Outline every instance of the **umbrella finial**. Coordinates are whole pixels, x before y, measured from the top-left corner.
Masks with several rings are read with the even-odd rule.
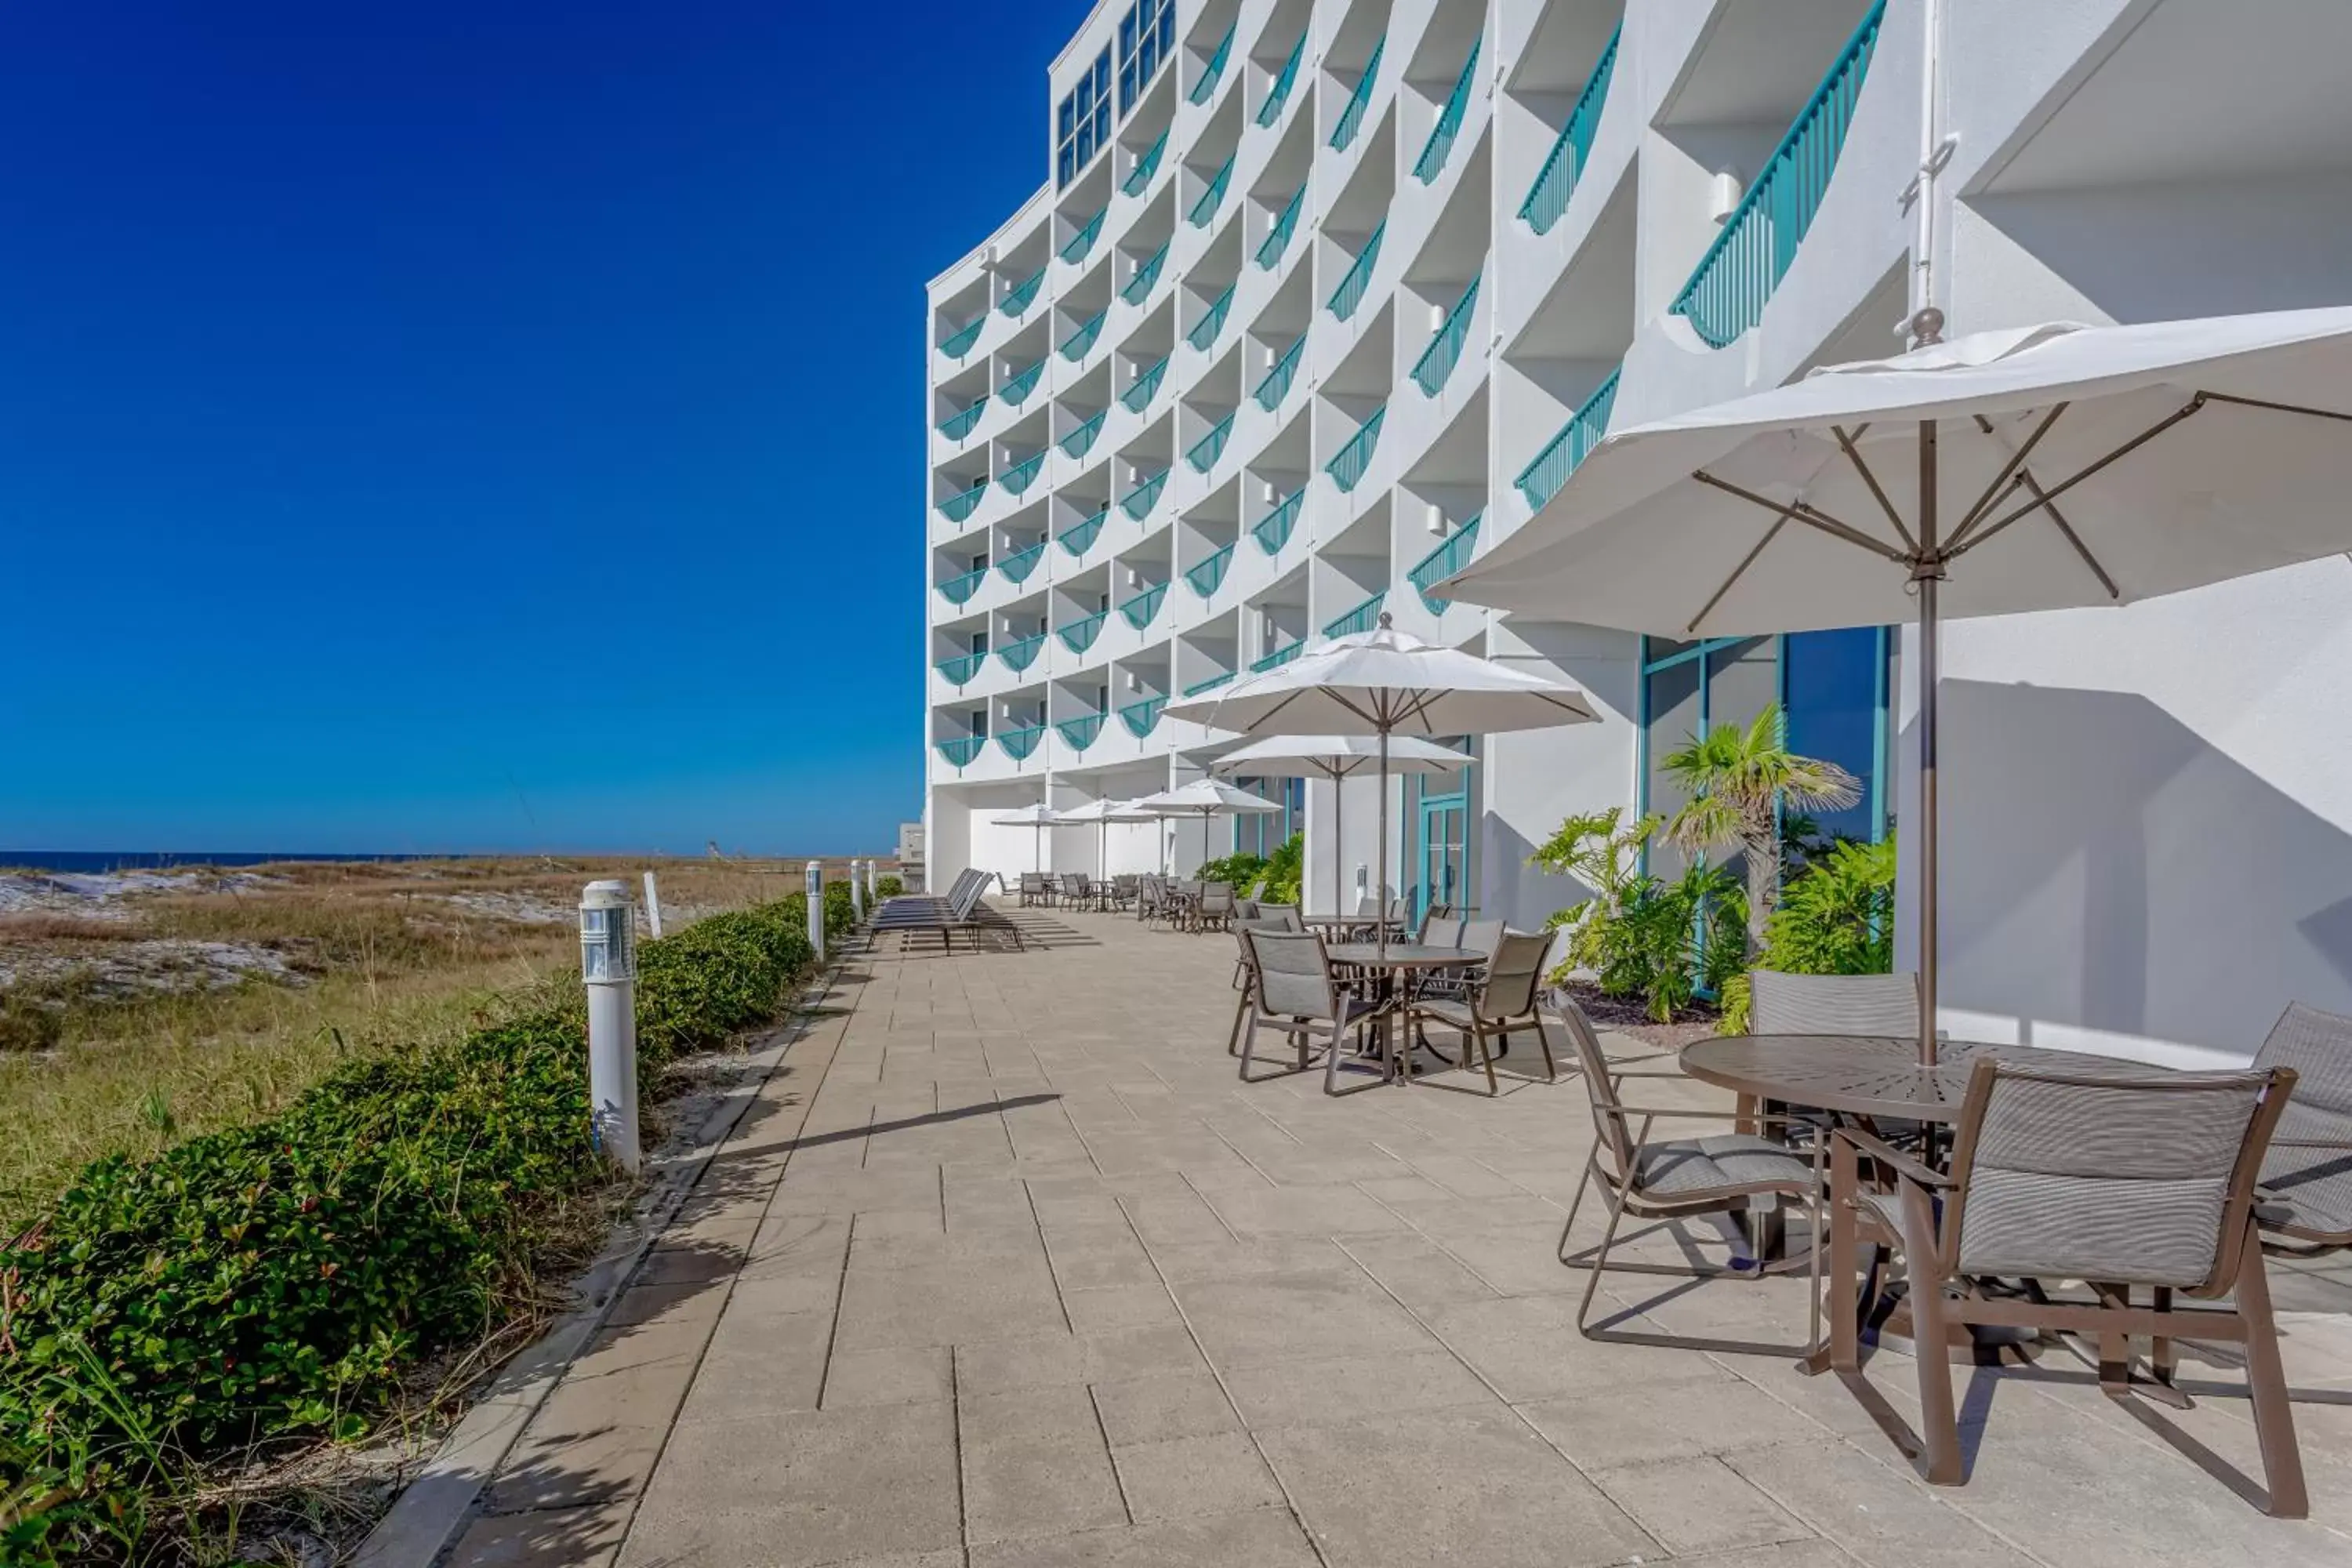
[[[1946,317],[1941,310],[1931,305],[1922,308],[1911,317],[1908,325],[1914,350],[1942,342]]]
[[[1383,630],[1391,629],[1392,626],[1392,618],[1390,613],[1383,610],[1378,616],[1378,628]]]

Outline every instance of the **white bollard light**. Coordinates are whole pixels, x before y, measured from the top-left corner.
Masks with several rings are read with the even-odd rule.
[[[641,1167],[634,1005],[635,973],[634,911],[625,882],[602,879],[586,886],[580,903],[582,964],[588,999],[592,1144],[624,1170],[635,1174]]]
[[[663,935],[662,918],[655,871],[647,869],[642,875],[650,934],[656,940]]]
[[[869,909],[878,908],[879,899],[878,890],[877,860],[869,858],[865,863],[865,879]]]
[[[815,959],[822,963],[825,956],[825,944],[823,872],[819,861],[810,860],[804,866],[804,885],[808,938]]]
[[[861,875],[861,862],[853,859],[848,872],[854,914],[858,924],[864,925],[867,908],[867,891],[866,880]]]

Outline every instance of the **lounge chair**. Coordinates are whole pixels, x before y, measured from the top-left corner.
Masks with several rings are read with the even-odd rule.
[[[1009,934],[1016,950],[1024,946],[1019,926],[986,906],[982,895],[991,878],[984,874],[967,884],[960,878],[958,895],[933,907],[887,908],[878,912],[872,927],[877,935],[888,930],[910,936],[918,931],[938,931],[944,951],[952,951],[954,934],[960,931],[971,935],[977,949],[982,931],[994,931]]]
[[[2352,1247],[2352,1019],[2296,1003],[2286,1008],[2253,1059],[2254,1068],[2291,1068],[2298,1074],[2295,1089],[2277,1128],[2260,1174],[2258,1216],[2267,1250],[2276,1255],[2309,1257]]]
[[[1538,1004],[1545,958],[1553,942],[1553,933],[1504,933],[1484,970],[1459,997],[1415,996],[1407,1011],[1417,1037],[1423,1021],[1433,1020],[1460,1032],[1463,1043],[1459,1067],[1469,1068],[1474,1047],[1482,1060],[1490,1095],[1500,1091],[1493,1060],[1497,1053],[1490,1042],[1499,1042],[1506,1052],[1510,1033],[1532,1029],[1543,1052],[1546,1082],[1555,1081],[1558,1072]]]

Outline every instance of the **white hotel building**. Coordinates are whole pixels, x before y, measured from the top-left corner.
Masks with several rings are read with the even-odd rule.
[[[992,826],[1010,807],[1146,794],[1197,775],[1234,742],[1160,716],[1162,703],[1390,613],[1399,627],[1576,681],[1603,723],[1479,740],[1466,776],[1392,786],[1394,886],[1531,924],[1581,893],[1524,863],[1570,811],[1672,806],[1653,762],[1690,732],[1784,701],[1798,748],[1838,760],[1868,783],[1864,802],[1830,826],[1863,836],[1892,832],[1906,792],[1901,632],[1883,627],[1693,645],[1445,604],[1424,588],[1528,521],[1604,431],[1800,377],[1815,364],[1894,354],[1913,306],[1932,298],[1953,334],[2043,321],[2138,321],[2352,302],[2352,5],[2343,0],[1102,0],[1050,69],[1041,189],[929,289],[926,818],[935,882],[962,868],[1097,869],[1097,831]],[[2351,566],[2337,559],[2143,605],[1956,623],[1945,643],[1944,939],[1946,1023],[1960,1033],[2174,1056],[2249,1052],[2289,996],[2352,1012]],[[1374,785],[1349,784],[1344,844],[1331,841],[1328,786],[1264,784],[1290,812],[1210,835],[1213,855],[1307,830],[1309,902],[1341,876],[1368,891]],[[1201,828],[1112,828],[1110,870],[1198,861]]]

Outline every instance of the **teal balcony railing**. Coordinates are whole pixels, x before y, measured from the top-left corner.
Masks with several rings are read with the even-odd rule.
[[[1139,159],[1120,186],[1122,192],[1129,196],[1139,195],[1148,187],[1158,172],[1168,144],[1169,133],[1165,132]]]
[[[1515,483],[1531,509],[1540,509],[1560,488],[1590,452],[1605,436],[1619,382],[1619,372],[1614,372],[1580,405],[1556,436],[1517,477]]]
[[[969,601],[978,591],[986,579],[988,567],[982,566],[975,570],[947,580],[939,584],[940,593],[951,603],[961,605]]]
[[[1108,307],[1077,326],[1058,346],[1058,351],[1066,360],[1074,363],[1083,360],[1099,338],[1108,316]]]
[[[940,661],[934,667],[950,683],[960,688],[969,683],[984,665],[987,656],[984,650]]]
[[[1072,653],[1084,653],[1095,643],[1107,619],[1107,612],[1098,612],[1055,628],[1057,637]]]
[[[998,481],[1008,493],[1017,496],[1025,492],[1035,481],[1042,471],[1045,452],[1041,451],[1003,471],[998,477]]]
[[[1588,158],[1605,102],[1622,34],[1622,23],[1594,66],[1577,101],[1517,213],[1537,235],[1548,234],[1563,215]]]
[[[1085,752],[1099,735],[1107,716],[1103,714],[1093,714],[1057,722],[1055,728],[1065,742],[1079,752]]]
[[[1168,586],[1167,583],[1160,583],[1145,589],[1124,601],[1118,606],[1121,615],[1134,628],[1140,630],[1148,626],[1155,617],[1165,597]]]
[[[1272,651],[1251,662],[1249,668],[1252,672],[1262,672],[1285,665],[1298,657],[1307,644],[1304,637]]]
[[[1213,595],[1223,582],[1234,552],[1235,545],[1226,544],[1184,573],[1188,584],[1198,595],[1205,599]]]
[[[940,345],[941,351],[950,357],[960,359],[969,353],[979,339],[986,320],[984,312],[981,317],[942,340]]]
[[[1196,696],[1223,686],[1234,679],[1235,672],[1227,671],[1191,684],[1182,690],[1186,698]]]
[[[1008,405],[1019,406],[1035,388],[1041,380],[1045,362],[1042,358],[1007,379],[1000,389],[1000,395]]]
[[[1358,430],[1326,466],[1326,470],[1343,492],[1351,491],[1363,478],[1376,448],[1385,413],[1384,405],[1364,421]]]
[[[1277,554],[1282,549],[1294,531],[1297,521],[1303,510],[1307,489],[1303,487],[1276,506],[1253,526],[1252,532],[1261,548],[1269,555]]]
[[[1010,318],[1017,319],[1023,315],[1038,296],[1046,277],[1046,268],[1041,267],[1033,275],[1013,286],[1000,303],[1000,311]]]
[[[1106,412],[1097,414],[1072,429],[1061,441],[1060,447],[1066,455],[1074,458],[1083,458],[1089,452],[1100,432],[1107,417]]]
[[[1880,27],[1883,0],[1864,20],[1794,121],[1668,310],[1687,319],[1700,338],[1713,347],[1727,346],[1754,326],[1790,266],[1829,188],[1860,95]]]
[[[1045,634],[1037,633],[1004,643],[996,649],[1001,661],[1016,672],[1024,671],[1033,664],[1045,641]]]
[[[1167,700],[1166,696],[1156,696],[1120,707],[1118,715],[1132,735],[1139,739],[1148,737],[1155,728]]]
[[[1163,382],[1169,363],[1169,356],[1164,356],[1141,373],[1120,397],[1121,404],[1131,412],[1141,413],[1152,401]]]
[[[1237,22],[1231,26],[1205,64],[1202,74],[1188,96],[1188,100],[1195,106],[1206,103],[1214,93],[1227,66],[1237,30]]]
[[[1370,236],[1349,269],[1343,277],[1328,301],[1328,310],[1342,321],[1350,319],[1362,301],[1368,289],[1384,236],[1384,221]]]
[[[1042,540],[1035,544],[1006,555],[998,562],[998,568],[1008,580],[1017,584],[1025,581],[1043,558],[1047,543]]]
[[[1072,265],[1081,264],[1090,253],[1101,232],[1108,211],[1107,207],[1099,211],[1077,229],[1059,252],[1061,259]]]
[[[1307,337],[1304,332],[1274,363],[1254,390],[1253,396],[1261,407],[1270,412],[1281,404],[1291,385],[1302,357]]]
[[[1236,416],[1229,413],[1187,451],[1186,459],[1198,472],[1205,475],[1212,469],[1228,443]]]
[[[1372,630],[1377,626],[1379,614],[1384,599],[1384,591],[1373,595],[1347,613],[1326,624],[1322,630],[1327,637],[1338,637]]]
[[[1027,725],[1001,731],[995,737],[1002,750],[1016,762],[1024,761],[1032,754],[1045,735],[1045,728],[1042,725]]]
[[[1303,184],[1278,216],[1274,225],[1255,253],[1255,263],[1263,269],[1271,270],[1277,265],[1297,228],[1307,188]]]
[[[1142,264],[1120,292],[1120,297],[1129,303],[1139,306],[1148,299],[1161,275],[1170,247],[1165,242],[1159,251]]]
[[[1375,45],[1350,98],[1339,116],[1328,142],[1334,150],[1344,151],[1351,145],[1360,130],[1372,94],[1385,47],[1385,36]]]
[[[1139,521],[1150,513],[1166,485],[1170,471],[1164,468],[1158,473],[1136,486],[1120,500],[1121,510],[1132,520]]]
[[[1441,614],[1450,602],[1431,593],[1432,586],[1466,566],[1474,552],[1483,514],[1472,517],[1407,571],[1407,574],[1427,609],[1433,614]]]
[[[1234,157],[1229,156],[1188,211],[1188,221],[1195,227],[1206,227],[1213,220],[1228,189],[1234,164]]]
[[[1270,85],[1267,96],[1255,117],[1255,123],[1262,128],[1271,126],[1279,119],[1297,79],[1307,38],[1307,30],[1303,30],[1292,51]]]
[[[985,737],[967,736],[945,740],[936,743],[936,748],[945,762],[960,770],[966,766],[977,757],[985,744]]]
[[[939,424],[937,428],[943,437],[953,441],[961,441],[970,435],[976,426],[990,400],[986,395],[982,395],[970,405]]]
[[[1461,72],[1412,168],[1414,175],[1423,184],[1433,184],[1444,168],[1465,118],[1484,38],[1475,38]]]
[[[940,502],[939,510],[950,521],[960,523],[967,520],[978,506],[988,488],[988,481],[983,479],[969,489],[950,497]]]
[[[1211,306],[1188,334],[1187,341],[1198,351],[1205,352],[1209,350],[1221,331],[1229,313],[1237,285],[1230,285]]]
[[[1436,396],[1448,380],[1465,348],[1480,287],[1480,279],[1473,279],[1412,368],[1412,378],[1426,396]]]
[[[1083,557],[1099,535],[1107,521],[1108,510],[1105,508],[1057,535],[1057,542],[1072,557]]]

